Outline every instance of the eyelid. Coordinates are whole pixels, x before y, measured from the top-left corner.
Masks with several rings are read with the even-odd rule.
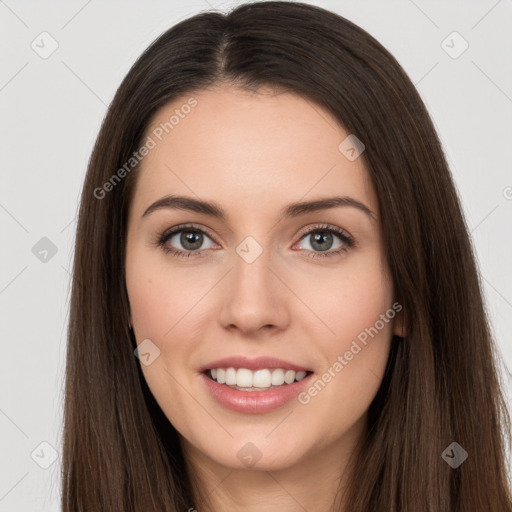
[[[181,231],[190,230],[196,230],[204,233],[208,235],[216,244],[221,245],[216,241],[216,237],[212,233],[210,229],[202,225],[197,224],[193,223],[185,223],[176,225],[171,228],[164,230],[161,235],[161,238],[167,238]]]
[[[347,231],[341,227],[326,223],[314,223],[313,226],[309,225],[301,229],[296,236],[300,239],[305,235],[311,234],[318,230],[318,231],[325,230],[331,230],[337,233],[339,233],[345,236],[351,240],[353,240],[352,235]]]

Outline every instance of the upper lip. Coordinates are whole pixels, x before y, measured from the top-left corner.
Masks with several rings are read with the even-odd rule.
[[[296,371],[312,371],[300,365],[295,364],[285,360],[269,356],[261,356],[257,358],[251,359],[244,356],[236,356],[216,360],[206,364],[199,368],[201,372],[212,369],[233,367],[234,368],[245,368],[250,370],[269,369],[274,369],[279,368],[284,369],[288,369]]]

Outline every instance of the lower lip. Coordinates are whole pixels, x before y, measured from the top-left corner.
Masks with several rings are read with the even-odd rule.
[[[244,413],[251,414],[265,413],[276,409],[283,406],[298,396],[310,383],[314,374],[313,372],[300,381],[285,385],[281,387],[265,391],[254,391],[250,392],[237,390],[216,382],[204,373],[200,374],[212,396],[223,406],[231,410]]]

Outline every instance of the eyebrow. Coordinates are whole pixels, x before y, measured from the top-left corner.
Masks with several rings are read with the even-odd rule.
[[[316,200],[303,202],[297,202],[289,204],[280,211],[280,215],[286,218],[291,218],[322,210],[330,209],[338,207],[351,207],[356,208],[363,212],[374,222],[377,218],[375,213],[363,203],[355,199],[348,196],[334,196],[336,197],[321,198]],[[142,218],[146,217],[156,210],[165,209],[173,209],[186,210],[211,216],[219,219],[225,221],[228,217],[226,212],[216,203],[197,199],[190,197],[174,195],[168,195],[159,199],[150,205],[142,214]]]

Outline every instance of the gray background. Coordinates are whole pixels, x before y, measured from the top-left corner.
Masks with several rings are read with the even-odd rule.
[[[0,512],[59,511],[62,397],[71,260],[79,196],[89,156],[107,106],[132,63],[154,38],[183,18],[214,6],[223,10],[241,2],[196,1],[185,3],[174,1],[30,1],[0,0],[0,120],[1,160],[0,221],[2,229],[2,262],[0,266],[0,297],[2,357],[0,363]],[[333,10],[369,31],[397,58],[419,90],[436,124],[463,202],[481,270],[488,309],[504,362],[512,370],[512,275],[510,265],[512,249],[512,29],[512,0],[445,2],[403,0],[399,1],[326,1],[308,2]],[[59,45],[53,54],[44,59],[30,45],[51,50],[50,36],[39,36],[46,30]],[[510,401],[512,377],[504,372]],[[49,246],[48,237],[56,254],[40,252]],[[470,46],[461,54],[465,42],[452,32],[456,31]]]

